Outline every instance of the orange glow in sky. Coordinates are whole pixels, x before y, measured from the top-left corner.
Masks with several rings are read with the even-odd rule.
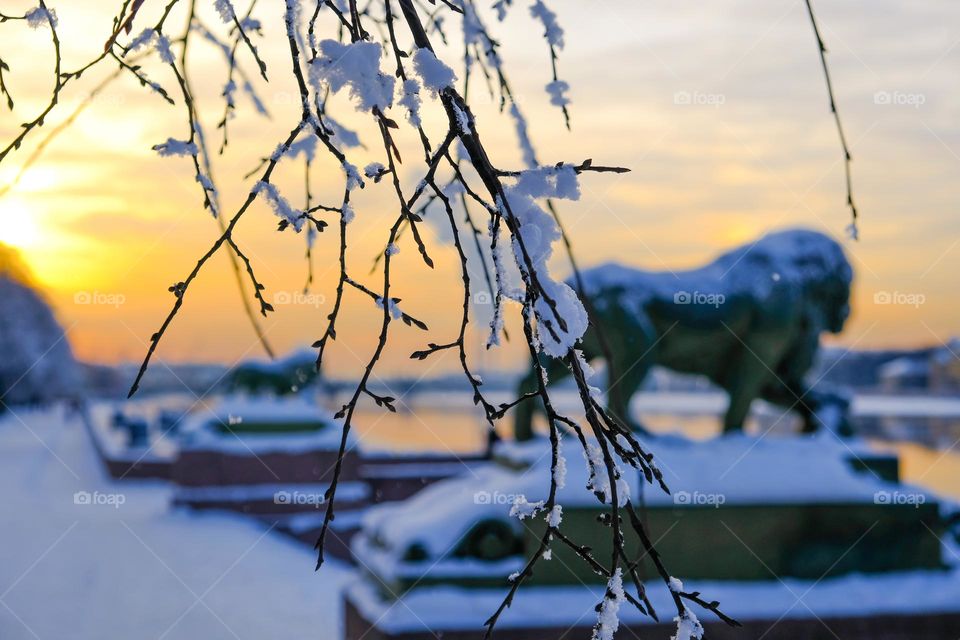
[[[654,270],[694,267],[771,229],[810,226],[842,239],[849,215],[844,203],[843,165],[812,35],[801,4],[785,0],[741,2],[741,8],[623,2],[555,2],[567,43],[559,61],[561,76],[571,84],[572,133],[542,90],[549,78],[549,56],[527,13],[519,11],[501,28],[508,71],[542,162],[583,161],[631,167],[628,175],[585,175],[581,201],[559,205],[582,266],[614,260]],[[159,157],[150,146],[186,134],[181,105],[169,106],[125,74],[103,91],[13,185],[34,146],[116,67],[105,65],[69,87],[48,123],[0,165],[0,243],[18,247],[51,299],[81,358],[111,362],[139,359],[173,301],[167,287],[183,279],[220,231],[203,208],[188,159]],[[845,242],[856,275],[852,321],[835,342],[855,348],[937,344],[957,333],[957,274],[960,269],[959,179],[960,47],[954,47],[960,7],[952,3],[902,3],[882,12],[843,3],[820,7],[839,104],[853,152],[854,190],[862,216],[860,243]],[[263,2],[256,14],[267,27],[261,50],[271,72],[271,84],[256,84],[272,116],[261,119],[238,94],[238,117],[230,122],[230,144],[213,167],[228,211],[234,212],[253,182],[242,177],[275,147],[297,117],[279,8]],[[244,317],[229,262],[219,254],[197,280],[160,351],[163,359],[231,362],[262,354]],[[430,324],[429,334],[397,325],[383,370],[404,372],[410,351],[452,337],[459,318],[459,262],[445,235],[428,223],[425,236],[437,266],[428,271],[407,237],[396,262],[397,292],[407,311]],[[42,106],[50,91],[49,33],[0,23],[0,52],[12,71],[4,76],[17,100],[13,113],[0,106],[0,139],[6,140]],[[300,293],[306,277],[303,237],[276,231],[276,217],[260,202],[238,226],[237,235],[271,295]],[[280,352],[313,342],[322,331],[338,274],[336,235],[330,231],[317,238],[312,297],[277,307],[262,323]],[[360,194],[349,250],[353,273],[377,281],[368,272],[386,239],[386,226],[396,214],[388,179]],[[57,2],[67,69],[88,60],[102,44],[113,8]],[[351,292],[337,343],[337,363],[352,370],[367,358],[381,317],[373,302]],[[205,125],[217,148],[225,71],[216,51],[198,38],[191,72]],[[471,85],[480,127],[499,167],[520,168],[511,123],[486,96],[482,76]],[[343,103],[339,114],[373,144],[350,153],[356,166],[384,159],[371,129]],[[319,163],[312,178],[319,202],[335,203],[342,180],[334,165]],[[517,344],[488,352],[480,347],[485,326],[471,333],[482,364],[512,366],[525,357]],[[303,198],[302,174],[291,165],[276,181],[295,204]],[[878,304],[882,292],[923,293],[922,306]],[[175,80],[154,58],[143,68],[170,89]],[[437,108],[425,98],[428,129],[438,129]],[[567,260],[559,250],[553,269],[568,274]],[[453,63],[463,54],[454,48],[442,53]],[[437,373],[453,365],[438,358]],[[219,24],[211,6],[206,23]]]

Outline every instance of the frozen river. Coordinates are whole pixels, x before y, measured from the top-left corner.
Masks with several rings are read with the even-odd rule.
[[[868,396],[855,399],[853,407],[857,422],[865,427],[864,437],[878,450],[897,452],[900,457],[902,479],[907,483],[921,485],[942,495],[960,500],[960,397],[914,398],[891,396]],[[371,448],[406,451],[427,449],[447,454],[463,454],[482,450],[486,441],[485,424],[480,410],[473,407],[466,409],[450,400],[450,394],[427,393],[397,402],[398,414],[375,410],[359,411],[356,420],[356,427],[364,445]],[[720,430],[720,415],[725,407],[725,398],[719,395],[696,393],[639,394],[633,405],[634,412],[653,433],[679,433],[698,440],[716,437]],[[754,412],[747,426],[748,431],[778,438],[792,434],[797,429],[792,417],[772,407],[765,406]],[[571,410],[578,400],[573,394],[558,392],[557,405]],[[498,431],[508,438],[511,423],[509,415],[498,425]]]

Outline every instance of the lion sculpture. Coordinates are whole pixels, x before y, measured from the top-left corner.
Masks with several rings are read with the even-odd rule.
[[[723,420],[724,432],[740,431],[755,397],[795,410],[802,417],[804,432],[812,432],[825,424],[842,433],[850,430],[846,420],[848,402],[843,394],[809,387],[804,378],[814,362],[821,332],[840,333],[848,316],[852,270],[839,243],[816,231],[796,229],[768,234],[753,243],[733,249],[702,268],[680,272],[649,272],[610,263],[582,272],[583,288],[593,321],[580,346],[586,360],[607,359],[607,402],[610,412],[624,423],[639,429],[628,412],[629,402],[654,364],[679,372],[704,375],[729,394],[730,401]],[[527,401],[517,407],[514,436],[520,441],[534,437],[532,419],[538,403]],[[561,360],[542,358],[551,383],[571,373]],[[536,389],[533,369],[520,384],[520,393]],[[603,329],[599,337],[595,324]]]

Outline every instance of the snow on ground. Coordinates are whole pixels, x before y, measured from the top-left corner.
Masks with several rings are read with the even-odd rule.
[[[169,489],[160,483],[112,482],[106,480],[79,420],[65,417],[61,410],[30,412],[18,410],[0,417],[0,638],[5,640],[70,638],[74,640],[111,638],[216,639],[308,638],[320,640],[340,638],[340,591],[352,572],[331,562],[314,574],[314,556],[306,547],[239,516],[193,514],[169,509]]]

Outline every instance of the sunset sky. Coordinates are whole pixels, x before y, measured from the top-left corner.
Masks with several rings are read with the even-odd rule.
[[[771,229],[810,226],[841,238],[850,218],[844,202],[843,163],[813,35],[801,0],[551,2],[567,34],[558,69],[571,86],[572,132],[542,90],[550,78],[549,57],[539,28],[519,1],[505,24],[496,25],[510,77],[542,162],[584,160],[630,167],[628,175],[584,175],[582,200],[559,205],[582,266],[613,260],[654,270],[688,268]],[[831,341],[856,348],[937,344],[957,334],[960,257],[960,4],[949,1],[815,1],[828,52],[838,103],[853,153],[854,194],[862,216],[860,242],[844,241],[855,272],[853,315],[844,333]],[[182,105],[170,106],[125,75],[112,83],[0,200],[0,241],[18,248],[46,291],[80,358],[106,362],[137,360],[174,300],[167,287],[182,279],[218,235],[217,223],[203,210],[188,158],[160,158],[150,146],[187,135]],[[254,15],[267,26],[261,47],[272,81],[253,80],[273,117],[259,117],[242,94],[229,145],[214,169],[228,211],[234,212],[253,182],[241,178],[277,145],[298,117],[282,24],[282,3],[261,1]],[[159,353],[166,360],[233,362],[262,354],[242,311],[227,259],[221,254],[209,265],[191,291]],[[401,243],[395,287],[406,311],[430,324],[429,334],[396,324],[383,372],[409,372],[409,351],[453,338],[459,321],[459,264],[445,234],[426,233],[437,268],[426,269],[408,236]],[[17,103],[12,114],[0,105],[0,146],[41,109],[50,92],[52,60],[49,32],[15,21],[0,25],[0,57],[12,67],[5,78]],[[306,274],[303,237],[276,233],[276,216],[261,202],[240,223],[237,236],[271,295],[301,290]],[[335,233],[329,230],[316,241],[314,295],[306,303],[282,305],[262,323],[281,353],[320,337],[337,277]],[[349,252],[354,276],[379,289],[378,275],[368,273],[397,212],[386,180],[359,195]],[[103,47],[117,2],[51,2],[59,14],[65,69],[74,69]],[[368,356],[381,314],[371,300],[350,293],[331,366],[344,375],[355,373]],[[190,71],[212,147],[218,147],[225,68],[213,47],[197,38]],[[34,148],[114,66],[105,63],[68,88],[47,123],[0,164],[0,191],[13,180]],[[521,168],[510,120],[498,114],[479,76],[470,88],[480,129],[496,165]],[[382,149],[361,116],[342,103],[337,117],[358,128],[369,148],[350,151],[354,165],[383,160]],[[313,178],[320,202],[337,205],[342,178],[333,166],[318,165]],[[291,163],[278,174],[277,184],[295,204],[302,200],[302,165]],[[522,350],[515,344],[476,356],[489,367],[506,367],[520,362]],[[143,66],[150,76],[172,91],[175,79],[153,56]],[[923,304],[876,304],[880,292],[919,294]],[[146,0],[141,28],[153,23],[161,2]],[[437,103],[425,104],[427,128],[438,131]],[[3,13],[20,14],[33,3],[5,1]],[[206,23],[221,29],[211,1],[203,13]],[[456,49],[439,52],[455,67],[461,53]],[[559,250],[554,270],[568,274],[566,259]],[[183,19],[176,13],[169,22],[182,32]],[[241,51],[241,63],[253,76],[255,69]],[[419,179],[409,167],[405,188]],[[437,358],[435,373],[453,364]]]

